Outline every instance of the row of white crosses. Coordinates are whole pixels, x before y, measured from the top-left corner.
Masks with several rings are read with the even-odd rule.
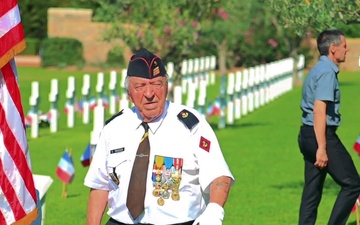
[[[97,103],[94,109],[94,130],[98,131],[103,126],[105,113],[104,112],[103,98],[104,94],[104,73],[99,72],[97,75],[96,91],[97,95]],[[35,81],[32,84],[31,94],[29,101],[31,108],[29,115],[31,118],[31,138],[38,138],[39,118],[39,105],[40,101],[39,90],[39,82]],[[57,132],[58,126],[58,101],[59,97],[58,88],[58,79],[51,79],[51,87],[49,95],[50,109],[49,123],[50,125],[50,132]],[[67,100],[66,111],[67,109],[67,127],[71,128],[75,126],[75,104],[76,100],[75,81],[75,77],[69,75],[67,82],[67,87],[65,95]],[[90,90],[90,75],[85,74],[83,78],[83,85],[81,91],[83,100],[82,109],[83,115],[82,122],[87,125],[90,121],[90,104],[89,100]],[[109,109],[111,114],[116,114],[116,95],[117,75],[115,71],[111,71],[110,76],[109,89],[110,93],[109,102]]]
[[[284,59],[261,65],[260,65],[232,73],[227,74],[227,89],[226,91],[228,98],[226,105],[226,113],[222,113],[221,115],[226,116],[226,124],[233,124],[235,119],[238,119],[252,112],[262,106],[270,102],[289,91],[293,89],[293,71],[294,61],[292,57]],[[301,55],[296,65],[300,75],[303,73],[305,62],[304,56]]]
[[[120,91],[120,101],[117,103],[117,95],[118,91],[117,89],[118,81],[116,71],[110,71],[109,92],[110,93],[109,100],[109,114],[112,115],[123,108],[129,108],[130,103],[127,97],[127,93],[125,85],[125,79],[128,71],[124,69],[121,74]],[[104,124],[105,114],[105,110],[103,102],[104,92],[104,73],[100,72],[97,75],[97,81],[95,89],[97,94],[96,105],[94,108],[93,119],[93,130],[90,138],[95,142]],[[67,101],[66,105],[67,115],[67,127],[71,128],[75,126],[75,114],[76,108],[75,101],[76,103],[75,79],[73,76],[69,76],[67,82],[66,97]],[[33,82],[32,87],[32,93],[30,97],[30,104],[32,108],[30,114],[32,118],[31,123],[32,137],[37,139],[38,135],[39,119],[38,110],[40,101],[39,94],[39,82]],[[91,87],[90,82],[90,75],[86,73],[83,77],[83,82],[81,90],[82,98],[82,122],[87,125],[90,121],[90,91]],[[49,96],[49,100],[51,104],[51,110],[50,124],[51,132],[57,132],[57,121],[59,113],[57,108],[58,94],[58,83],[56,79],[51,80],[51,88]],[[170,72],[169,76],[171,77],[173,70],[173,64],[169,63],[169,67],[168,69]]]
[[[207,85],[215,83],[215,76],[216,56],[207,56],[205,57],[197,58],[193,58],[185,60],[181,63],[181,75],[182,77],[181,82],[181,86],[174,86],[174,102],[179,104],[183,104],[182,99],[183,94],[186,94],[187,98],[186,105],[192,108],[198,107],[198,109],[202,114],[205,108],[207,93],[206,95]]]
[[[39,134],[39,120],[40,120],[38,112],[39,112],[39,105],[40,101],[39,90],[39,82],[35,81],[33,81],[31,85],[31,94],[29,98],[29,103],[31,108],[28,116],[31,118],[31,125],[30,123],[31,131],[31,137],[33,138],[37,138]],[[51,82],[51,90],[49,94],[50,110],[50,132],[54,133],[55,132],[57,131],[57,121],[58,113],[57,109],[58,95],[58,82],[56,79],[52,79]],[[45,116],[48,117],[48,115]]]
[[[109,100],[109,113],[112,115],[123,108],[129,107],[129,102],[126,91],[125,86],[126,69],[122,70],[120,88],[121,88],[120,95],[121,96],[119,104],[117,104],[117,75],[116,71],[110,71],[109,92],[110,93]],[[91,136],[94,143],[104,124],[105,112],[103,103],[104,91],[104,73],[100,72],[97,75],[97,81],[95,89],[97,94],[96,105],[94,108],[93,119],[93,130]],[[32,84],[31,95],[29,99],[31,109],[28,116],[32,117],[30,126],[31,130],[31,137],[36,139],[39,135],[39,124],[40,120],[39,109],[40,98],[39,91],[39,82],[35,81]],[[67,82],[67,87],[65,95],[66,96],[67,124],[67,128],[73,128],[75,124],[76,103],[75,76],[69,76]],[[58,101],[59,97],[58,88],[58,79],[51,79],[51,87],[49,95],[50,109],[49,123],[50,127],[50,132],[55,133],[58,129],[58,118],[59,114],[58,107]],[[83,77],[83,81],[81,90],[82,98],[82,122],[87,125],[90,121],[90,92],[91,88],[90,79],[91,78],[89,74],[85,74]]]
[[[206,86],[210,83],[215,83],[215,71],[216,61],[215,56],[208,56],[206,57],[184,60],[182,64],[182,70],[181,72],[183,77],[181,86],[174,87],[174,101],[182,104],[182,95],[187,94],[187,105],[191,107],[195,107],[196,93],[198,90],[197,104],[200,108],[204,108],[206,97]],[[111,116],[123,108],[127,108],[131,105],[127,97],[127,93],[125,85],[125,79],[128,71],[124,68],[121,73],[120,91],[117,90],[118,80],[118,75],[115,70],[110,72],[109,91],[109,112]],[[105,112],[103,103],[104,91],[104,73],[100,72],[97,75],[97,81],[95,89],[97,94],[96,103],[93,114],[93,130],[90,134],[92,142],[97,142],[96,138],[104,124]],[[34,139],[38,137],[39,123],[39,105],[40,101],[39,90],[39,83],[35,80],[32,84],[32,93],[30,97],[30,103],[31,109],[29,114],[31,117],[31,135]],[[73,128],[75,125],[76,102],[75,77],[69,76],[67,82],[66,96],[67,124],[67,128]],[[51,83],[51,89],[49,94],[50,110],[49,122],[50,126],[50,132],[55,133],[58,129],[58,116],[59,118],[58,103],[59,96],[58,89],[58,80],[52,78]],[[82,99],[82,122],[87,125],[90,121],[90,93],[91,87],[89,74],[84,74],[81,91]],[[173,84],[174,64],[170,61],[166,66],[169,79],[169,91]],[[118,91],[120,95],[120,101],[117,103],[117,95]]]
[[[282,94],[292,89],[292,74],[293,62],[292,57],[278,61],[253,67],[232,73],[229,73],[227,77],[227,87],[222,87],[221,92],[229,98],[225,105],[222,106],[220,117],[223,124],[218,127],[224,127],[225,115],[227,118],[226,123],[231,124],[237,119],[273,100]],[[182,80],[181,85],[174,87],[174,102],[182,104],[182,95],[186,93],[187,97],[186,105],[193,108],[197,106],[200,113],[204,113],[204,107],[206,103],[207,84],[215,84],[215,74],[216,58],[212,56],[207,57],[183,60],[181,70]],[[120,101],[116,102],[117,96],[117,72],[113,70],[110,74],[109,90],[110,94],[109,101],[109,113],[112,115],[123,108],[128,108],[130,104],[128,99],[125,85],[126,69],[121,72],[120,93]],[[97,73],[96,91],[97,95],[97,103],[94,109],[93,122],[93,130],[90,136],[93,143],[97,143],[97,138],[104,124],[105,110],[103,103],[104,89],[104,73]],[[38,106],[40,101],[39,96],[39,82],[32,82],[32,92],[30,98],[30,116],[32,117],[31,130],[31,136],[34,138],[38,137]],[[67,126],[70,128],[75,126],[75,77],[69,76],[66,93],[67,103]],[[59,94],[57,79],[51,80],[51,88],[49,96],[49,100],[51,104],[50,113],[50,132],[57,132],[57,120],[58,116],[57,103]],[[87,125],[90,121],[90,104],[89,100],[90,88],[90,75],[85,74],[83,78],[83,83],[81,91],[83,100],[82,108],[83,112],[82,122]],[[170,62],[166,65],[169,78],[169,90],[172,85],[172,75],[174,71],[174,64]],[[297,66],[300,72],[304,65],[304,57],[301,56]]]
[[[191,85],[192,81],[197,82],[200,75],[207,75],[207,79],[201,79],[200,83],[208,84],[209,80],[209,76],[212,77],[210,82],[215,83],[215,73],[209,73],[208,70],[215,68],[215,58],[208,57],[208,64],[213,66],[205,66],[206,58],[198,59],[194,59],[194,70],[188,70],[188,74],[187,72],[186,75],[193,75],[193,79],[187,82]],[[104,108],[94,109],[94,126],[93,130],[90,135],[91,139],[90,144],[96,146],[100,132],[104,124]],[[127,74],[127,70],[123,68],[121,75],[121,80],[120,85],[121,89],[120,93],[119,110],[132,106],[128,100],[126,87],[125,81]],[[169,91],[174,83],[173,82],[174,64],[170,61],[166,66],[167,73],[169,77]],[[112,93],[116,93],[115,86],[116,88],[116,74],[114,73],[110,76],[109,89]],[[110,96],[110,102],[113,106],[110,105],[110,114],[115,114],[116,105],[115,94],[112,101]],[[206,87],[204,84],[200,92],[204,99],[203,102],[205,106],[206,91]],[[101,93],[100,89],[99,84],[102,84],[103,81],[98,75],[97,92]],[[183,92],[181,88],[174,89],[174,91],[179,90],[180,97]],[[96,107],[103,105],[99,101]],[[174,96],[178,96],[175,93]],[[212,61],[212,64],[209,62]],[[206,80],[206,83],[203,82]]]

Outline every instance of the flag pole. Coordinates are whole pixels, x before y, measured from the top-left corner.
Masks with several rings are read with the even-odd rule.
[[[356,206],[356,225],[360,225],[359,217],[359,213],[358,206]]]
[[[67,183],[63,182],[62,193],[62,198],[66,199],[67,197]],[[70,159],[72,155],[72,149],[69,149],[69,154],[68,152]]]
[[[62,198],[67,198],[67,190],[66,192],[67,185],[64,181],[63,183],[62,192]]]

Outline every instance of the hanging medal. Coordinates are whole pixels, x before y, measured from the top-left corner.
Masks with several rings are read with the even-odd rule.
[[[160,197],[157,201],[158,205],[163,206],[165,202],[163,198]]]
[[[172,189],[172,193],[171,197],[174,201],[178,201],[180,198],[179,189],[181,178],[182,169],[183,163],[183,159],[181,158],[174,158],[174,163],[173,161],[174,166],[174,170],[175,168],[172,178],[173,182]]]
[[[152,178],[153,184],[154,189],[152,193],[154,197],[158,197],[157,204],[161,206],[165,205],[165,200],[170,198],[175,201],[177,201],[180,199],[179,190],[180,183],[182,170],[183,160],[182,158],[176,158],[160,156],[156,155],[154,161]]]

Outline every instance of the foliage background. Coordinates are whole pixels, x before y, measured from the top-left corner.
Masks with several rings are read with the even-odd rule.
[[[342,10],[345,2],[341,0],[315,1],[307,6],[306,1],[288,0],[283,0],[281,5],[278,1],[270,1],[258,0],[242,2],[231,0],[224,2],[213,0],[190,1],[184,0],[153,2],[138,0],[119,1],[115,0],[66,0],[62,1],[56,0],[43,1],[35,0],[19,0],[19,5],[28,45],[32,45],[23,54],[39,54],[39,43],[47,37],[47,9],[53,7],[90,8],[94,11],[94,21],[113,22],[115,28],[103,37],[110,38],[122,37],[133,50],[146,46],[157,51],[166,61],[181,62],[184,57],[197,57],[214,54],[220,57],[220,50],[225,49],[225,55],[226,59],[223,66],[230,68],[236,66],[253,66],[260,63],[274,61],[281,58],[291,56],[295,50],[304,53],[307,49],[301,49],[300,43],[303,38],[317,36],[318,30],[328,26],[336,27],[344,31],[347,37],[360,37],[360,28],[358,23],[345,24],[339,17],[336,10]],[[124,32],[119,28],[126,23],[131,23],[141,28],[146,24],[152,28],[139,33],[142,29]],[[347,4],[349,15],[357,10],[353,4]],[[327,13],[326,7],[332,9],[333,13]],[[318,26],[319,21],[324,21],[323,26]],[[222,64],[220,59],[218,67]],[[143,38],[139,38],[140,33]]]

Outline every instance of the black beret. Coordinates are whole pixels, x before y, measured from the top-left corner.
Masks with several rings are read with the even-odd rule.
[[[167,72],[166,71],[165,67],[160,57],[159,57],[145,48],[142,48],[135,54],[130,58],[130,60],[127,71],[127,76],[131,76],[145,78],[150,79],[161,76],[165,76]]]

